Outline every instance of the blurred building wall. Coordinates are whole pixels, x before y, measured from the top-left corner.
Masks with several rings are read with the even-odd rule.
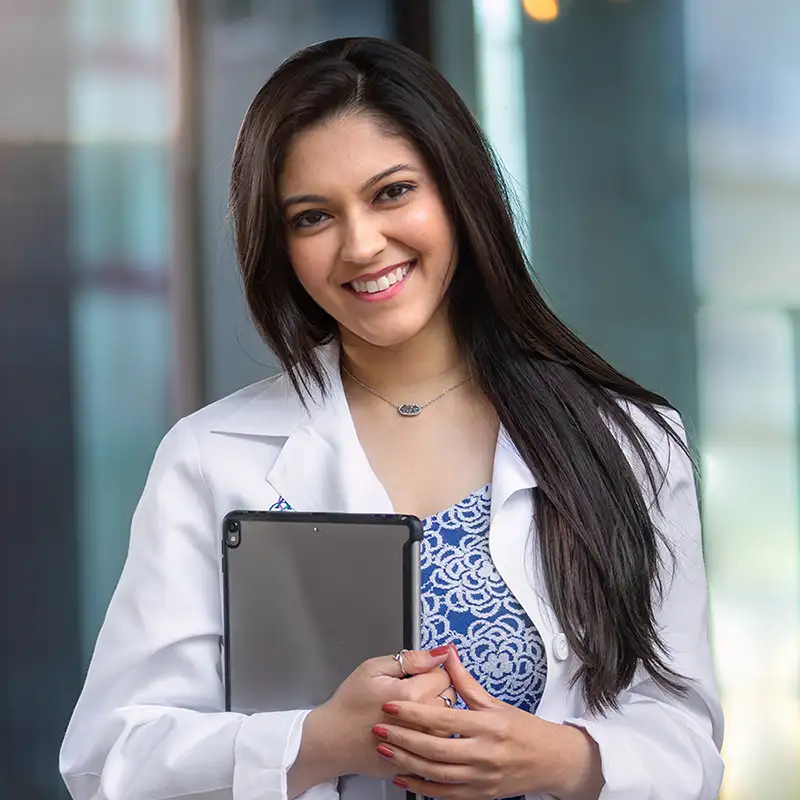
[[[172,251],[171,147],[175,126],[173,107],[174,7],[157,0],[128,0],[110,4],[93,0],[34,0],[0,5],[0,373],[4,413],[0,422],[1,506],[4,519],[18,519],[20,546],[16,555],[0,562],[2,637],[0,795],[25,800],[63,795],[55,764],[58,746],[127,547],[129,521],[157,442],[175,415],[170,371],[174,361],[170,295]]]
[[[724,800],[800,797],[800,378],[800,101],[800,4],[783,0],[765,0],[755,5],[744,0],[686,0],[685,13],[692,191],[693,267],[698,306],[697,323],[699,423],[702,444],[704,517],[718,674],[728,717],[724,753],[727,764]]]
[[[73,289],[69,240],[70,210],[68,75],[67,11],[57,0],[35,0],[11,15],[0,11],[0,311],[0,508],[5,553],[0,561],[0,797],[39,799],[55,788],[51,761],[61,735],[57,724],[66,719],[81,672],[78,572],[77,481],[74,471],[75,426],[73,397],[71,303]],[[33,64],[29,54],[39,53]]]

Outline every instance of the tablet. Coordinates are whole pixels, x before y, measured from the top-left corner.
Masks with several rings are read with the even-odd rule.
[[[412,516],[245,511],[228,513],[223,523],[224,675],[227,709],[243,713],[311,708],[326,702],[344,679],[365,659],[420,647],[420,579],[419,548],[422,535],[421,521]]]

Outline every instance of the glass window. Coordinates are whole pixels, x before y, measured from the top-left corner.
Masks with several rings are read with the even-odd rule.
[[[67,796],[57,770],[57,752],[99,628],[127,550],[130,520],[158,441],[174,419],[173,272],[173,152],[175,137],[175,24],[173,4],[157,0],[122,0],[112,3],[83,0],[13,0],[0,10],[0,75],[14,78],[3,82],[4,112],[0,111],[0,239],[3,243],[0,276],[0,459],[3,517],[17,520],[20,556],[4,559],[0,568],[0,672],[0,797],[42,800]]]
[[[800,337],[797,310],[800,298],[800,107],[796,100],[800,62],[800,5],[791,0],[755,4],[740,0],[637,0],[582,3],[566,0],[475,0],[459,8],[451,2],[435,16],[438,64],[456,85],[471,86],[455,43],[471,10],[475,50],[471,61],[478,114],[516,187],[529,225],[531,262],[544,290],[561,316],[615,365],[678,405],[698,447],[704,475],[701,485],[715,655],[726,716],[724,800],[795,797],[800,791],[797,772],[800,603]]]

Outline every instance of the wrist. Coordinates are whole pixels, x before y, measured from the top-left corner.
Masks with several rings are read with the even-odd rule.
[[[344,755],[340,746],[340,737],[336,736],[335,727],[332,723],[330,709],[324,704],[310,711],[303,721],[301,744],[297,757],[287,776],[289,797],[297,797],[312,787],[337,778],[346,773],[344,762]]]
[[[597,800],[604,784],[599,747],[592,737],[582,728],[566,724],[553,724],[552,735],[547,738],[550,743],[551,781],[546,791],[560,800]]]

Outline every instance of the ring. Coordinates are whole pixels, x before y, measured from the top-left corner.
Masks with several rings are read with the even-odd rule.
[[[410,672],[409,674],[405,668],[403,658],[408,651],[407,649],[403,649],[396,653],[393,657],[395,661],[399,664],[402,671],[405,677],[411,677]]]
[[[451,699],[447,696],[444,694],[440,694],[439,697],[443,700],[445,704],[448,709],[452,709],[453,707],[453,703]]]

